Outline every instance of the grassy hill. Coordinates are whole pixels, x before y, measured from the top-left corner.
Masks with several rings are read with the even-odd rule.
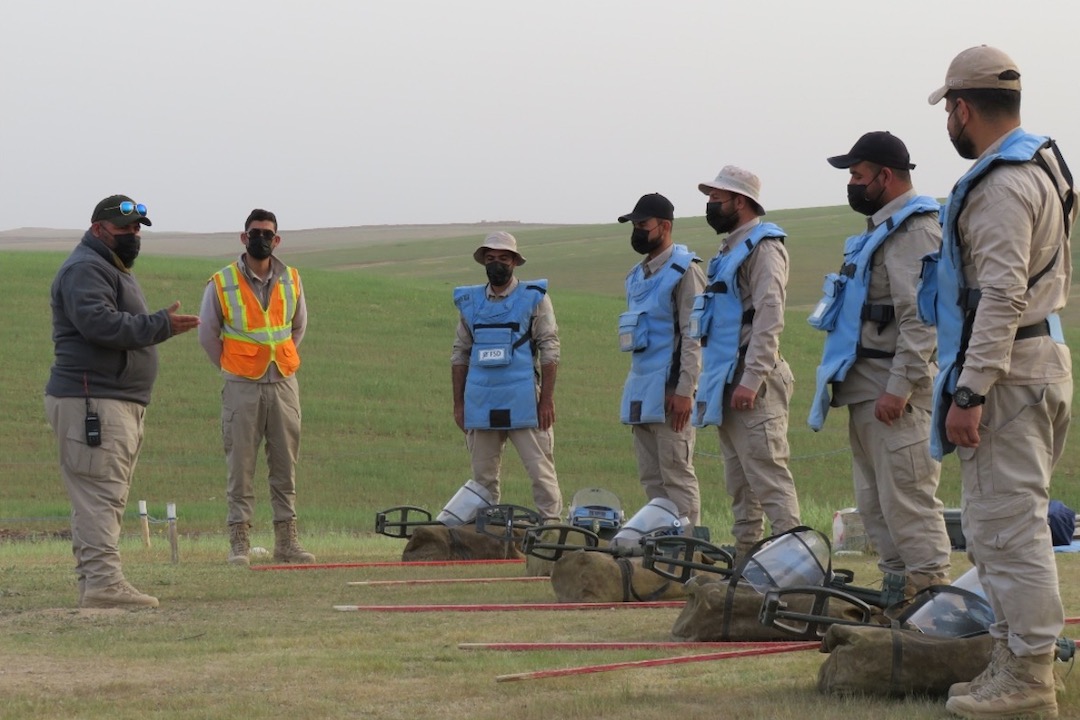
[[[456,314],[450,299],[453,286],[483,281],[483,270],[470,256],[489,227],[452,226],[444,233],[429,227],[374,233],[362,227],[286,234],[280,257],[302,271],[311,317],[300,376],[305,428],[298,474],[298,510],[304,530],[370,531],[374,512],[399,503],[438,509],[468,477],[469,463],[462,436],[451,419],[449,356]],[[567,502],[577,489],[600,486],[616,492],[630,511],[643,504],[628,429],[618,422],[618,402],[629,361],[617,349],[614,323],[624,304],[621,282],[638,256],[630,250],[628,227],[612,225],[511,227],[528,262],[518,277],[548,277],[564,346],[557,391],[556,463]],[[0,352],[7,380],[1,388],[0,527],[63,529],[68,507],[55,464],[55,444],[42,409],[42,391],[51,361],[48,285],[67,252],[0,251],[9,287],[8,328]],[[823,337],[804,322],[820,291],[822,275],[838,266],[843,238],[859,229],[861,220],[845,207],[779,211],[768,217],[788,230],[791,259],[787,326],[780,345],[798,379],[790,427],[792,465],[806,522],[827,530],[833,511],[852,504],[845,411],[833,412],[824,431],[813,433],[804,425]],[[191,333],[161,345],[161,372],[147,419],[146,439],[131,498],[149,500],[152,514],[163,515],[165,502],[176,502],[184,529],[221,531],[225,513],[224,470],[219,424],[220,380]],[[190,257],[209,236],[191,236],[180,252],[180,239],[156,242],[135,268],[152,308],[180,299],[185,309],[196,312],[206,278],[239,248],[235,236],[213,235],[213,254]],[[695,462],[702,485],[703,522],[725,539],[730,520],[715,429],[699,432]],[[701,218],[678,218],[674,238],[707,259],[717,250],[717,239]],[[1073,441],[1059,469],[1053,495],[1080,508],[1080,490],[1072,480],[1080,464],[1080,450]],[[508,449],[503,468],[505,501],[531,505],[527,480],[512,449]],[[959,503],[958,475],[954,457],[945,462],[941,496],[950,507]],[[258,523],[270,523],[265,482],[259,482]]]

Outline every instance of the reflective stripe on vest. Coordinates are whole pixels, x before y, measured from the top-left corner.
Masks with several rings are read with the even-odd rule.
[[[753,228],[746,239],[726,253],[720,252],[709,263],[706,291],[697,297],[713,307],[708,328],[702,334],[702,367],[693,422],[696,427],[721,424],[723,420],[723,396],[725,388],[734,378],[736,368],[744,349],[740,348],[741,330],[744,322],[749,322],[742,309],[742,296],[737,285],[737,273],[739,268],[761,241],[770,238],[784,239],[787,235],[778,225],[763,222]]]
[[[300,359],[292,338],[292,324],[299,298],[299,274],[294,268],[286,267],[271,289],[267,309],[263,308],[250,283],[237,264],[233,263],[212,276],[223,315],[221,368],[229,373],[250,379],[260,379],[274,361],[284,378],[290,376],[299,368]]]
[[[639,329],[644,329],[647,345],[631,354],[631,367],[624,386],[620,410],[621,422],[627,424],[662,423],[666,421],[665,400],[667,385],[677,383],[680,365],[681,344],[676,340],[682,337],[678,332],[674,291],[692,262],[697,261],[697,256],[683,245],[676,244],[667,262],[649,277],[645,278],[642,264],[636,264],[627,277],[625,283],[629,313],[638,315]]]
[[[965,326],[973,320],[974,305],[970,300],[978,290],[965,287],[958,227],[958,221],[969,191],[997,165],[1004,163],[1018,164],[1032,161],[1038,151],[1051,143],[1047,137],[1029,134],[1018,128],[1006,138],[997,152],[983,157],[958,180],[944,206],[942,221],[943,238],[940,259],[937,265],[938,292],[936,306],[939,372],[934,382],[932,403],[933,411],[930,439],[931,456],[939,460],[956,448],[946,439],[944,424],[963,364],[963,356],[966,350]]]
[[[531,329],[532,314],[547,292],[547,280],[522,281],[506,298],[488,300],[485,285],[459,287],[454,290],[454,301],[472,334],[473,340],[465,390],[465,429],[503,430],[538,427],[537,404],[537,380]]]
[[[939,211],[940,205],[935,199],[925,196],[913,196],[902,208],[869,232],[849,237],[845,243],[844,260],[847,279],[843,286],[843,296],[837,300],[842,303],[835,328],[827,333],[821,362],[816,370],[816,392],[812,401],[808,424],[815,432],[823,427],[830,405],[830,383],[843,381],[857,359],[864,321],[874,321],[866,319],[866,299],[869,291],[873,256],[886,240],[911,216]]]

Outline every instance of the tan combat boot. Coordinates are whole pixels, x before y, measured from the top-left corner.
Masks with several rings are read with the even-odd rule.
[[[229,525],[230,545],[229,555],[227,559],[228,563],[239,566],[249,566],[250,541],[248,531],[250,526],[245,522],[233,523]]]
[[[301,547],[298,541],[296,523],[295,519],[287,521],[274,522],[275,544],[273,559],[278,562],[283,563],[309,564],[315,562],[315,557]]]
[[[962,682],[951,685],[948,692],[948,698],[969,694],[984,684],[995,674],[1009,652],[1007,640],[1003,639],[993,639],[989,662],[986,668],[970,682]]]
[[[936,573],[908,572],[905,577],[904,593],[906,601],[911,601],[917,593],[929,587],[941,585],[951,585],[950,580],[947,573]]]
[[[130,609],[158,607],[159,603],[157,598],[140,592],[125,580],[123,580],[101,588],[86,588],[80,603],[80,608],[125,608]]]
[[[946,709],[958,716],[969,719],[1029,717],[1034,718],[1058,718],[1053,668],[1054,652],[1028,657],[1018,657],[1006,648],[1006,654],[1000,662],[996,672],[985,682],[967,694],[950,697],[946,704]]]

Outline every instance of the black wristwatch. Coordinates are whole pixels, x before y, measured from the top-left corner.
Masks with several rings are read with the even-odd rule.
[[[960,386],[956,389],[953,395],[953,402],[958,408],[965,409],[969,409],[984,404],[987,396],[974,393],[970,388]]]

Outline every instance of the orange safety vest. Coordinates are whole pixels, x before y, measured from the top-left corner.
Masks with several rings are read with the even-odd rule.
[[[265,374],[271,361],[275,363],[283,376],[288,377],[295,373],[301,363],[298,352],[292,338],[292,321],[300,295],[298,272],[289,266],[271,290],[268,307],[264,309],[246,277],[241,271],[237,262],[216,273],[213,277],[223,315],[221,368],[237,376],[257,380]]]

